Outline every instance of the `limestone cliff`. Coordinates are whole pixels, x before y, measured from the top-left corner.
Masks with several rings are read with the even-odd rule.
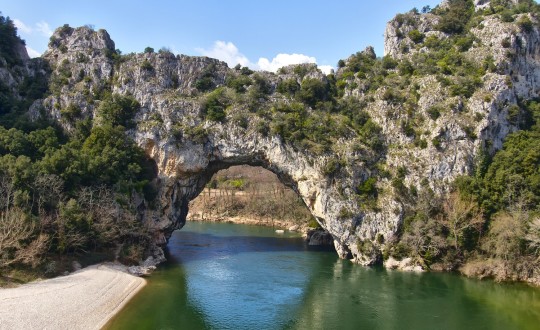
[[[503,22],[498,15],[487,15],[470,30],[470,42],[460,50],[460,62],[485,63],[486,67],[464,92],[458,88],[469,83],[457,75],[436,73],[402,74],[399,65],[422,60],[431,50],[420,39],[441,42],[449,38],[449,34],[435,29],[440,17],[432,13],[420,14],[412,12],[397,17],[388,23],[385,38],[386,61],[382,65],[382,81],[368,80],[362,72],[351,74],[351,65],[359,58],[376,61],[371,48],[346,60],[335,75],[325,76],[315,66],[305,65],[284,68],[276,74],[228,68],[226,64],[215,59],[177,55],[167,52],[120,55],[106,31],[64,26],[56,30],[43,58],[51,68],[49,95],[29,110],[33,117],[45,115],[55,119],[69,132],[73,130],[75,121],[64,113],[71,105],[80,109],[79,118],[94,118],[103,93],[131,95],[142,105],[135,118],[136,126],[127,132],[156,163],[158,175],[155,183],[159,190],[157,206],[152,210],[143,201],[139,210],[145,214],[145,219],[163,234],[157,241],[164,244],[172,231],[184,226],[189,201],[198,195],[215,172],[228,166],[244,164],[261,166],[270,170],[300,195],[311,212],[332,236],[339,256],[352,258],[358,263],[371,264],[381,259],[382,253],[399,230],[408,201],[404,195],[444,194],[454,179],[473,170],[476,156],[483,151],[492,152],[501,148],[505,136],[519,127],[510,113],[517,101],[539,96],[540,57],[538,21],[528,14],[518,14],[515,21],[526,15],[535,25],[526,31],[513,22]],[[337,79],[340,89],[335,102],[350,102],[382,130],[354,130],[351,116],[315,108],[331,106],[332,101],[324,98],[316,104],[305,98],[305,108],[298,110],[305,119],[313,118],[310,128],[334,124],[339,136],[325,137],[332,145],[321,148],[315,140],[301,143],[283,133],[284,128],[272,126],[276,116],[291,113],[279,107],[295,106],[295,99],[278,87],[286,81],[299,88],[318,81],[327,86]],[[377,199],[373,206],[363,203],[358,188],[372,177],[376,177]],[[209,119],[210,102],[216,102],[224,117],[217,120]],[[376,135],[381,144],[369,142]],[[479,1],[476,8],[486,5],[486,1]],[[3,74],[2,81],[12,79]]]

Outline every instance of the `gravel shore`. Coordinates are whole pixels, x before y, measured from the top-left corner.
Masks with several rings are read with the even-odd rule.
[[[88,267],[69,275],[27,284],[16,288],[0,289],[0,329],[100,329],[147,283],[144,279],[129,274],[123,271],[121,266],[107,264]]]

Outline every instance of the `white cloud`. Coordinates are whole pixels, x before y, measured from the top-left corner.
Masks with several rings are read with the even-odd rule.
[[[31,34],[33,30],[31,27],[26,25],[25,23],[18,19],[13,19],[13,22],[16,27],[17,27],[18,31],[23,33],[26,34]]]
[[[251,62],[246,56],[241,53],[234,43],[222,41],[216,41],[211,49],[196,48],[196,50],[203,55],[221,60],[227,63],[231,68],[238,64],[249,67],[256,70],[261,70],[275,72],[282,67],[295,64],[312,63],[317,63],[316,58],[307,55],[294,53],[292,54],[280,53],[270,60],[267,58],[262,57],[255,63]],[[319,67],[323,73],[328,74],[333,67],[327,65],[319,66]]]
[[[31,59],[32,58],[39,57],[42,55],[39,52],[27,46],[26,47],[27,52]]]
[[[312,63],[316,63],[316,58],[312,57],[302,54],[287,54],[281,53],[276,56],[270,61],[266,58],[260,58],[257,63],[258,67],[262,70],[276,72],[279,68],[290,65],[295,64]]]
[[[238,49],[232,42],[216,41],[211,49],[207,50],[206,49],[198,48],[197,51],[204,55],[209,57],[216,58],[225,62],[231,67],[233,67],[239,64],[243,66],[252,66],[247,57],[240,53]]]
[[[37,32],[41,34],[46,37],[50,37],[53,33],[54,31],[52,30],[47,22],[43,21],[36,23],[34,27],[28,25],[18,19],[13,19],[14,25],[17,27],[18,31],[28,35],[32,34],[35,32]]]
[[[329,65],[319,65],[318,67],[323,73],[327,75],[331,73],[333,69],[334,70],[336,69],[333,66]]]
[[[39,21],[41,22],[36,23],[37,31],[41,33],[43,35],[47,37],[51,36],[53,34],[53,30],[50,27],[48,23],[44,21]]]

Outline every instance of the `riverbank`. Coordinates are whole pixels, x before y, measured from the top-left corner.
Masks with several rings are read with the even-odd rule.
[[[300,225],[291,221],[276,220],[268,219],[253,219],[252,217],[238,216],[227,216],[211,215],[207,215],[203,218],[200,214],[194,213],[189,213],[187,217],[188,221],[218,222],[239,224],[252,225],[263,226],[292,231],[300,232],[305,235],[310,228],[306,224]]]
[[[142,278],[128,274],[124,266],[107,263],[88,267],[69,275],[41,281],[37,281],[14,288],[0,289],[0,329],[100,329],[132,298],[146,285],[146,281]]]
[[[188,221],[190,221],[224,223],[270,227],[274,229],[279,233],[283,233],[286,231],[300,233],[309,246],[329,246],[334,247],[332,236],[327,231],[320,228],[316,228],[310,227],[306,224],[300,225],[296,223],[288,221],[276,220],[266,219],[268,220],[257,220],[247,217],[239,216],[227,217],[211,216],[204,218],[195,216],[191,214],[188,214]]]

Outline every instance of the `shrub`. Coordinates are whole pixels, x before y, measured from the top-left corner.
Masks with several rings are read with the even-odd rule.
[[[313,108],[318,102],[325,101],[328,97],[329,88],[328,84],[321,81],[317,79],[311,78],[303,79],[300,90],[296,94],[297,99],[307,104]]]
[[[433,138],[432,140],[432,144],[436,149],[440,150],[441,146],[441,138],[437,136],[438,137]]]
[[[437,12],[441,17],[436,27],[440,31],[450,34],[458,34],[464,31],[466,25],[469,21],[474,11],[474,6],[472,1],[466,0],[449,0],[447,7],[443,10],[438,10]]]
[[[502,12],[501,11],[500,17],[503,22],[513,22],[514,20],[514,18],[511,11],[507,10],[506,10]]]
[[[529,17],[525,15],[526,16],[521,16],[517,23],[519,27],[523,32],[528,33],[532,32],[533,28],[533,24]]]
[[[74,104],[69,104],[68,106],[60,111],[61,116],[66,119],[70,121],[74,120],[81,115],[81,108]]]
[[[440,108],[437,106],[433,106],[429,108],[428,108],[426,112],[427,112],[428,116],[433,120],[437,120],[440,116]]]
[[[418,30],[415,29],[415,30],[410,31],[408,34],[409,37],[413,42],[417,44],[422,42],[424,39],[425,35]]]
[[[300,86],[296,80],[296,79],[292,78],[290,79],[284,80],[280,82],[277,86],[277,91],[282,94],[290,96],[294,96],[300,89]]]
[[[321,169],[323,174],[326,176],[328,176],[332,175],[338,171],[340,167],[340,163],[338,159],[332,158],[331,158],[326,161],[326,162],[322,167]]]
[[[214,88],[215,86],[214,79],[216,70],[216,66],[212,63],[205,67],[201,72],[199,77],[196,81],[195,84],[195,88],[200,91],[203,92],[208,91]]]
[[[423,149],[427,148],[428,144],[426,140],[424,139],[415,139],[415,146],[420,147],[418,148]]]
[[[377,195],[377,189],[376,185],[377,181],[376,177],[370,177],[360,184],[358,185],[357,190],[357,194],[363,197],[376,197]]]
[[[214,88],[214,83],[211,77],[203,77],[195,81],[195,88],[201,92],[208,91]]]
[[[417,134],[416,133],[410,121],[402,121],[401,124],[401,128],[404,134],[409,137],[413,137]]]
[[[395,69],[398,65],[398,62],[390,56],[386,55],[388,56],[384,56],[382,60],[382,67],[387,70]]]
[[[247,76],[243,75],[237,75],[239,76],[228,77],[226,83],[227,86],[233,89],[237,92],[239,93],[243,93],[245,92],[247,87],[251,85],[252,83],[251,79]]]
[[[220,122],[224,120],[226,116],[225,109],[229,104],[229,100],[225,97],[225,90],[222,88],[218,88],[207,96],[203,104],[203,109],[202,113],[205,119],[212,121]]]
[[[153,71],[154,69],[151,63],[146,59],[141,63],[141,69],[147,71]]]

